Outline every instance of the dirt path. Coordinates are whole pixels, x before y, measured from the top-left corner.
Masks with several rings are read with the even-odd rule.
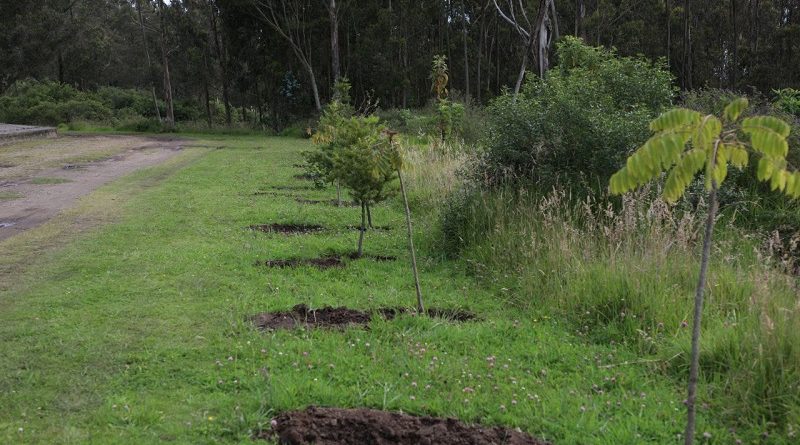
[[[140,137],[69,137],[56,140],[41,140],[4,147],[0,155],[4,168],[0,169],[0,240],[6,239],[45,222],[74,204],[76,200],[108,182],[142,168],[160,164],[179,153],[186,141],[180,140],[164,140]]]

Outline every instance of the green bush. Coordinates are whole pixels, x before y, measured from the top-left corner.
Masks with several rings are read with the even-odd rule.
[[[737,224],[763,234],[778,230],[782,239],[786,244],[797,233],[800,226],[800,210],[794,201],[789,198],[772,193],[769,185],[756,180],[754,170],[757,165],[752,165],[743,171],[734,168],[729,171],[728,187],[720,190],[719,197],[721,207],[726,213],[737,213]],[[732,91],[709,88],[685,93],[682,98],[682,106],[702,113],[719,115],[727,102],[742,95]],[[747,117],[755,115],[769,115],[777,117],[789,123],[792,128],[788,140],[790,147],[800,147],[800,117],[796,117],[787,112],[778,101],[772,102],[763,96],[756,94],[752,94],[747,97],[751,105],[742,116]],[[681,205],[693,207],[705,193],[703,181],[697,180],[690,187],[687,198]],[[790,150],[788,158],[791,165],[800,165],[800,150]]]
[[[0,98],[0,121],[12,123],[50,125],[69,124],[76,121],[106,124],[124,131],[160,131],[161,126],[157,118],[156,109],[151,92],[140,90],[111,87],[102,87],[95,91],[80,91],[71,86],[52,81],[25,80],[16,82]],[[176,101],[174,105],[176,121],[195,121],[205,118],[205,110],[191,101]],[[219,125],[225,122],[224,107],[217,101],[212,104],[212,116]],[[165,102],[157,100],[158,112],[163,118],[166,109]],[[232,116],[239,122],[240,117],[236,109]]]
[[[777,97],[775,102],[776,106],[780,108],[787,113],[794,115],[796,117],[800,118],[800,90],[789,88],[777,90],[772,91]]]
[[[648,137],[648,122],[670,104],[674,93],[670,74],[661,62],[653,63],[641,58],[619,57],[614,51],[586,46],[579,39],[568,37],[556,44],[560,63],[543,79],[530,76],[518,96],[508,92],[495,99],[486,110],[488,128],[484,142],[486,154],[479,173],[495,180],[509,177],[542,180],[563,177],[576,177],[604,181],[616,170],[627,155]]]

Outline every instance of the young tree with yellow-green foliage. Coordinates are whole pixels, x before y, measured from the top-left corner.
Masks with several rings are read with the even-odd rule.
[[[695,406],[699,361],[699,348],[703,300],[714,227],[718,206],[717,192],[727,177],[729,164],[740,169],[748,165],[752,155],[758,158],[757,178],[769,183],[772,189],[793,197],[800,197],[800,172],[789,170],[787,161],[790,126],[782,120],[768,116],[759,116],[738,120],[749,104],[746,98],[738,98],[727,105],[721,118],[679,108],[666,112],[651,122],[650,128],[655,134],[628,158],[625,166],[610,178],[610,192],[618,194],[630,191],[666,173],[663,196],[666,201],[673,203],[683,196],[688,186],[699,172],[703,172],[709,200],[709,209],[705,228],[699,276],[695,295],[691,350],[691,361],[687,401],[687,420],[685,432],[685,444],[693,444],[696,412]]]

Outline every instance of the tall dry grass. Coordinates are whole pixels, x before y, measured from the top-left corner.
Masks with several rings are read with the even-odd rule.
[[[624,343],[650,358],[657,358],[654,366],[681,382],[688,373],[691,314],[705,211],[704,202],[678,210],[657,198],[657,190],[643,190],[614,202],[606,196],[575,197],[563,189],[510,186],[488,189],[463,182],[457,172],[472,159],[467,150],[436,150],[425,147],[408,150],[410,184],[418,207],[442,209],[440,232],[433,242],[451,254],[455,253],[489,286],[496,287],[498,297],[532,314],[550,313],[571,322],[577,334],[593,342]],[[701,363],[711,408],[742,422],[773,423],[791,429],[800,425],[800,301],[796,279],[784,272],[794,267],[769,254],[770,241],[733,227],[730,217],[724,216],[718,220],[704,312]]]

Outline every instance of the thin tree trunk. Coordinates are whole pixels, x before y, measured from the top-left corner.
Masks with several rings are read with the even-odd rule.
[[[671,31],[671,26],[672,6],[671,4],[672,0],[666,0],[666,10],[667,14],[666,27],[667,40],[666,45],[666,53],[667,67],[670,68],[671,66],[671,38],[672,40]]]
[[[692,88],[691,73],[692,69],[691,62],[691,14],[691,0],[684,0],[683,48],[682,81],[682,90],[688,90]]]
[[[213,126],[210,103],[210,96],[208,76],[208,61],[207,52],[208,51],[204,50],[203,58],[204,62],[204,72],[202,77],[205,100],[206,117],[208,126],[210,128],[214,127]]]
[[[482,94],[482,71],[481,73],[482,65],[482,61],[483,51],[485,43],[485,18],[481,20],[481,25],[479,31],[479,40],[477,48],[476,59],[476,99],[478,104],[482,103],[481,102]]]
[[[137,0],[136,5],[139,21],[143,42],[143,46],[145,53],[148,66],[148,75],[151,85],[151,91],[156,115],[160,123],[161,121],[161,117],[157,97],[155,90],[155,84],[151,59],[143,20],[143,16],[141,6],[141,0]]]
[[[209,2],[209,20],[211,23],[216,53],[220,70],[223,93],[223,99],[226,116],[226,122],[228,127],[232,127],[232,115],[230,102],[229,83],[227,64],[226,64],[218,30],[216,16],[213,5]]]
[[[463,22],[462,26],[463,38],[464,71],[465,81],[465,98],[468,104],[470,101],[470,85],[469,68],[468,45],[468,41],[467,20],[466,18],[467,14],[464,1],[462,0],[461,4],[462,8],[462,18]]]
[[[321,111],[322,107],[319,93],[316,79],[315,74],[313,68],[310,63],[306,63],[305,67],[309,76],[315,105],[317,111]]]
[[[694,438],[696,410],[696,397],[699,369],[699,363],[701,326],[703,302],[707,276],[707,272],[712,244],[712,239],[718,205],[717,194],[717,183],[712,178],[712,188],[709,194],[710,206],[705,228],[703,247],[699,276],[695,296],[691,346],[691,363],[688,387],[688,395],[686,403],[687,409],[687,421],[685,433],[685,445],[692,445]],[[713,163],[716,164],[717,145],[714,150]]]
[[[168,50],[167,51],[165,16],[165,5],[163,0],[159,0],[160,6],[161,50],[164,78],[164,93],[167,110],[166,111],[166,119],[168,128],[173,128],[175,123],[174,114],[174,108],[171,83],[169,67]]]
[[[417,311],[420,315],[425,313],[417,265],[415,250],[413,242],[413,232],[411,216],[405,187],[401,171],[399,168],[397,172],[400,184],[401,192],[403,199],[407,225],[407,231],[410,254],[411,254],[411,262],[417,299]]]
[[[737,0],[730,0],[731,11],[732,33],[732,63],[730,75],[730,88],[735,89],[737,84],[738,58],[738,39],[737,16]]]
[[[341,75],[340,70],[340,59],[338,33],[338,8],[335,0],[329,0],[328,9],[331,26],[331,45],[332,67],[334,82],[338,81]]]
[[[529,54],[536,39],[531,34],[525,48],[522,62],[517,80],[515,85],[513,99],[515,103],[516,98],[521,88],[522,82],[523,82],[527,66]]]
[[[366,205],[363,201],[361,204],[361,222],[359,238],[358,243],[358,247],[356,257],[361,258],[363,254],[363,243],[364,237],[366,230]]]
[[[263,128],[263,107],[262,96],[259,84],[257,74],[254,79],[255,88],[256,92],[257,110],[258,114],[258,125]]]

